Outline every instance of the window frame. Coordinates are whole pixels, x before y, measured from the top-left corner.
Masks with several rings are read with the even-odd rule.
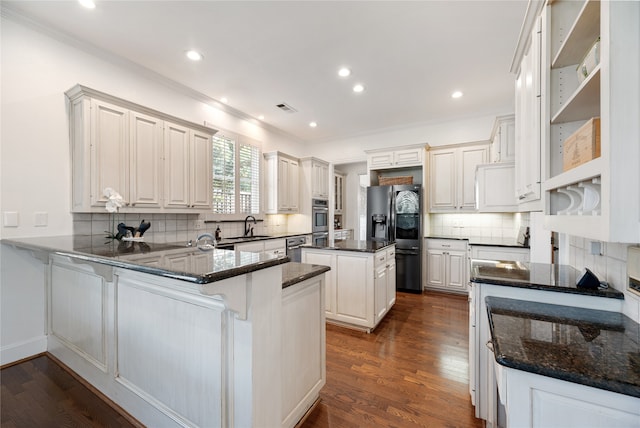
[[[213,182],[214,176],[212,170],[212,180],[211,184],[212,198],[212,205],[211,210],[206,216],[206,220],[223,221],[243,221],[246,217],[250,215],[260,220],[264,219],[264,212],[263,208],[264,200],[264,186],[263,173],[264,169],[263,148],[262,142],[240,134],[224,130],[219,130],[213,137],[211,141],[212,147],[212,169],[214,164],[213,159],[215,155],[215,150],[213,150],[213,145],[216,137],[225,137],[234,141],[234,209],[235,213],[217,213],[213,211]],[[258,169],[258,188],[259,194],[258,213],[242,213],[238,212],[240,206],[240,176],[239,172],[240,160],[240,145],[251,146],[258,149]]]

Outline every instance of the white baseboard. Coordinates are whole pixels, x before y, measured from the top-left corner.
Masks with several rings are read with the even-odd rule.
[[[0,366],[3,366],[47,351],[47,338],[46,334],[41,336],[35,337],[23,342],[7,345],[0,348]]]

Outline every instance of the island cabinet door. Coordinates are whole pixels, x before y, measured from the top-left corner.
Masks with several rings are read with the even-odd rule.
[[[354,256],[343,254],[338,254],[336,264],[337,275],[336,292],[336,319],[345,322],[367,327],[373,327],[374,315],[373,264],[373,256]]]

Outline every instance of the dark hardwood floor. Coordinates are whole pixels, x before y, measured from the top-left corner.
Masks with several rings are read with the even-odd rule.
[[[0,419],[2,428],[69,427],[137,427],[107,404],[103,399],[77,380],[47,355],[43,355],[2,369],[0,373],[1,394],[0,399]]]
[[[368,334],[330,325],[327,326],[327,382],[320,395],[321,402],[302,424],[303,428],[397,427],[483,427],[482,421],[475,418],[468,390],[468,304],[466,296],[454,296],[427,291],[422,295],[399,293],[395,305],[373,333]]]
[[[482,427],[481,421],[474,418],[468,391],[468,312],[466,298],[436,293],[418,295],[399,293],[396,304],[374,332],[369,334],[330,325],[327,326],[327,382],[321,393],[321,402],[301,425],[305,428],[328,427],[336,428],[367,427]],[[131,423],[47,356],[41,356],[0,370],[0,419],[2,428],[43,427],[133,427]]]

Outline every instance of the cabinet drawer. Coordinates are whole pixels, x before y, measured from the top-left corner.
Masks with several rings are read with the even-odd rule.
[[[467,250],[467,240],[443,239],[427,239],[427,248],[432,249],[446,250],[463,251]]]
[[[381,265],[386,264],[387,258],[387,256],[386,251],[380,251],[375,253],[374,258],[374,263],[375,267],[377,267]]]
[[[395,262],[395,258],[396,250],[394,246],[393,248],[391,248],[386,250],[386,258],[388,262]]]

